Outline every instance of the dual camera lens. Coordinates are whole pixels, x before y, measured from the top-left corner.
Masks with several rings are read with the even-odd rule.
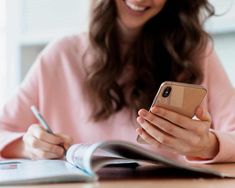
[[[164,97],[168,97],[170,95],[172,88],[168,86],[169,87],[166,87],[163,91],[162,96]]]

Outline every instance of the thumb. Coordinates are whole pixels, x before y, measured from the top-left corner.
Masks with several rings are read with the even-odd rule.
[[[211,117],[208,111],[202,108],[202,106],[199,106],[196,110],[195,114],[198,119],[202,121],[209,121],[210,122],[211,121]]]

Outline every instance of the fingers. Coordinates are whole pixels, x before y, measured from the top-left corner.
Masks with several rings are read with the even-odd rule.
[[[139,135],[148,143],[152,145],[155,145],[156,147],[160,147],[161,145],[158,141],[145,132],[143,129],[139,128],[136,129],[136,130]]]
[[[58,145],[62,143],[63,143],[63,139],[62,138],[55,135],[51,134],[44,130],[41,126],[37,124],[34,124],[29,127],[28,132],[34,136],[36,138],[49,143],[53,144]]]
[[[146,141],[151,144],[158,146],[165,146],[177,152],[185,155],[204,156],[206,145],[208,144],[209,136],[209,130],[211,122],[211,118],[209,113],[201,108],[202,107],[197,108],[196,113],[198,120],[195,120],[190,118],[168,110],[158,107],[153,107],[150,112],[142,108],[138,113],[139,117],[138,116],[137,121],[141,126],[142,128],[136,132]]]
[[[143,123],[141,124],[142,128],[139,128],[136,130],[137,132],[141,137],[143,139],[148,143],[158,148],[165,148],[170,151],[179,153],[183,154],[187,154],[191,152],[191,148],[190,145],[186,144],[179,139],[176,139],[170,136],[168,136],[160,131],[152,130],[149,128],[146,129],[147,125],[151,127],[146,121],[146,125],[144,125],[145,123]]]
[[[180,115],[179,113],[171,111],[158,107],[152,107],[150,112],[162,118],[167,120],[167,121],[171,122],[176,125],[184,129],[191,131],[195,133],[201,134],[202,128],[202,126],[200,126],[203,120],[200,121],[196,120],[192,120],[192,119],[183,115]],[[207,120],[204,120],[207,124],[207,129],[210,125],[211,123],[212,122],[208,121],[209,118],[207,114],[209,112],[205,113],[204,113],[203,117]],[[200,111],[199,109],[199,113],[200,115]]]
[[[46,159],[59,158],[63,157],[65,150],[63,149],[67,149],[72,143],[72,138],[64,134],[60,134],[56,135],[57,134],[51,134],[44,130],[41,126],[37,124],[32,124],[29,128],[26,133],[23,137],[23,141],[26,147],[25,146],[27,155],[28,154],[29,158],[35,159],[39,159],[46,158]]]
[[[172,152],[175,152],[175,149],[172,148],[162,144],[156,140],[156,139],[151,136],[142,128],[137,128],[136,131],[144,141],[159,149],[165,149]]]
[[[139,133],[142,133],[142,135],[140,135],[146,142],[154,145],[158,147],[161,145],[169,148],[175,150],[181,150],[179,151],[185,150],[186,146],[182,141],[181,143],[181,139],[178,139],[159,129],[155,126],[146,121],[140,117],[138,117],[137,120],[141,125],[144,131]],[[153,141],[154,139],[155,141],[155,142]]]
[[[195,114],[196,116],[199,120],[211,122],[211,117],[208,111],[204,110],[200,105],[196,110]]]
[[[144,110],[140,110],[139,113],[140,117],[147,118],[145,119],[149,122],[154,126],[158,128],[164,132],[168,134],[177,138],[181,138],[182,139],[187,140],[189,135],[188,135],[189,133],[192,139],[195,135],[191,132],[186,133],[187,130],[184,129],[180,127],[179,126],[172,123],[165,119],[159,117],[151,113],[149,113]]]
[[[157,128],[152,125],[143,119],[144,118],[139,117],[138,116],[137,121],[140,123],[142,128],[152,137],[160,143],[163,144],[168,145],[172,145],[172,143],[176,140],[172,137],[165,134]]]
[[[27,149],[28,147],[28,151],[31,150],[30,153],[30,158],[35,159],[41,159],[45,158],[47,159],[60,158],[63,156],[64,152],[63,148],[57,145],[51,144],[43,141],[34,137],[35,136],[29,135],[23,137],[23,140],[26,144]]]
[[[192,129],[192,127],[187,125],[191,124],[191,118],[185,117],[187,116],[179,115],[178,113],[171,111],[158,107],[152,107],[150,111],[154,114],[175,124],[182,128],[187,129]]]

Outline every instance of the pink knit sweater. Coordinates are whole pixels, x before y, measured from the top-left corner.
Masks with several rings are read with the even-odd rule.
[[[10,143],[24,134],[29,126],[37,121],[30,110],[31,105],[36,105],[51,127],[54,132],[62,132],[73,137],[75,143],[83,142],[87,142],[91,143],[103,140],[124,140],[136,143],[136,138],[137,134],[135,130],[137,126],[136,118],[128,108],[124,108],[105,121],[95,122],[89,119],[91,110],[88,96],[84,87],[84,83],[86,72],[84,64],[88,65],[92,63],[92,53],[84,58],[83,55],[87,49],[89,42],[88,38],[86,34],[71,36],[65,37],[50,44],[38,57],[16,94],[0,111],[0,155],[3,148]],[[235,92],[216,55],[211,48],[205,54],[203,61],[205,78],[202,84],[208,89],[208,93],[203,103],[204,107],[211,113],[213,120],[212,128],[218,138],[220,145],[218,154],[214,159],[207,162],[231,161],[235,162],[235,112]],[[150,146],[144,146],[149,147],[157,152],[166,153],[166,151],[162,151],[155,149]],[[127,69],[123,77],[131,71]]]

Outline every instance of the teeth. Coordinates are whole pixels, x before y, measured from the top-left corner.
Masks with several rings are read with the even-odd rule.
[[[146,7],[142,7],[134,4],[130,2],[127,0],[125,1],[127,6],[131,9],[135,11],[143,11],[147,8]]]

